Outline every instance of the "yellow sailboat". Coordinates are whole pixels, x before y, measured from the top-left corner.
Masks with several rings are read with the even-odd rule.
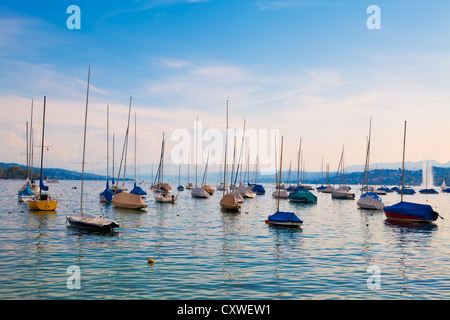
[[[43,191],[48,191],[48,186],[44,186],[42,175],[43,160],[44,144],[45,113],[46,101],[46,96],[44,96],[43,119],[42,135],[41,152],[41,156],[40,179],[40,188],[39,193],[36,194],[34,198],[33,198],[27,202],[30,210],[37,211],[54,211],[59,203],[56,198],[47,193],[43,193]]]

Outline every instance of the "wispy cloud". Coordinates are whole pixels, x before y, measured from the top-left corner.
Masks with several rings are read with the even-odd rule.
[[[321,6],[326,4],[320,2],[314,1],[304,1],[286,0],[283,0],[279,1],[267,1],[261,2],[261,1],[253,3],[258,7],[259,10],[274,10],[290,8],[303,7],[308,7],[321,5]]]

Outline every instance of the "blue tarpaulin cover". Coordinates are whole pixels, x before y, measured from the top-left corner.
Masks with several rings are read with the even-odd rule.
[[[129,192],[132,194],[143,195],[147,195],[147,193],[142,189],[138,186],[136,185],[136,181],[134,184],[134,188]]]
[[[28,181],[27,186],[24,190],[23,190],[18,193],[20,195],[25,196],[29,196],[34,195],[34,194],[30,188],[29,183]]]
[[[368,192],[364,193],[362,196],[361,194],[361,198],[367,197],[368,196],[373,198],[381,202],[382,202],[381,196],[380,198],[375,192]]]
[[[436,220],[438,216],[438,213],[434,211],[430,205],[413,203],[403,201],[391,206],[386,206],[383,210],[386,212],[410,216],[427,220]]]
[[[263,186],[259,184],[255,184],[252,188],[252,191],[258,194],[264,194],[265,192],[265,190]]]
[[[114,194],[115,193],[110,190],[108,180],[106,184],[106,188],[102,193],[101,191],[100,196],[104,196],[106,200],[110,202],[111,201]]]
[[[277,223],[275,222],[288,222],[303,223],[303,221],[298,218],[293,212],[284,212],[278,211],[272,215],[269,215],[267,219],[271,222]]]

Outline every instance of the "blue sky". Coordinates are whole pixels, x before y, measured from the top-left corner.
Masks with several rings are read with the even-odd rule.
[[[302,136],[307,170],[319,171],[322,155],[333,170],[338,165],[341,147],[345,144],[347,165],[364,163],[365,147],[369,118],[373,117],[371,162],[396,162],[401,160],[403,121],[408,120],[407,159],[413,161],[432,158],[443,163],[450,160],[450,151],[442,146],[441,136],[448,134],[450,57],[450,3],[446,1],[332,1],[161,0],[151,1],[3,1],[0,8],[0,110],[4,116],[0,121],[2,162],[23,162],[25,123],[29,118],[31,99],[36,101],[36,118],[40,119],[43,94],[48,98],[48,138],[52,148],[49,152],[47,165],[71,168],[68,163],[81,156],[80,148],[87,67],[91,65],[90,127],[89,154],[92,162],[102,162],[104,157],[106,104],[110,105],[111,125],[117,133],[117,151],[122,143],[129,97],[133,95],[133,110],[138,117],[139,163],[157,162],[161,135],[180,128],[192,129],[196,115],[203,121],[203,126],[223,129],[226,98],[230,100],[230,126],[241,127],[244,117],[251,128],[277,128],[285,138],[285,158],[295,162],[298,140]],[[367,6],[377,4],[381,11],[381,30],[369,30],[366,26]],[[81,8],[81,30],[68,30],[66,8],[73,3]]]

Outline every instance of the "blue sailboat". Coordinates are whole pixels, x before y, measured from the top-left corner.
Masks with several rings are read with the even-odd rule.
[[[413,222],[430,222],[434,221],[439,217],[440,217],[438,213],[434,211],[430,205],[413,203],[409,202],[403,201],[403,197],[404,191],[409,189],[403,188],[404,180],[404,170],[405,152],[406,130],[406,122],[405,120],[404,129],[403,156],[402,169],[402,182],[401,201],[398,203],[391,206],[387,206],[383,208],[385,214],[387,219],[404,221]]]
[[[300,227],[304,222],[299,218],[292,212],[284,212],[279,210],[280,195],[277,198],[277,211],[273,214],[268,216],[267,223],[274,225],[289,227]],[[281,147],[280,172],[278,182],[278,187],[281,183],[282,156],[283,150],[283,138],[282,136]],[[280,194],[280,187],[278,189],[278,194]]]

